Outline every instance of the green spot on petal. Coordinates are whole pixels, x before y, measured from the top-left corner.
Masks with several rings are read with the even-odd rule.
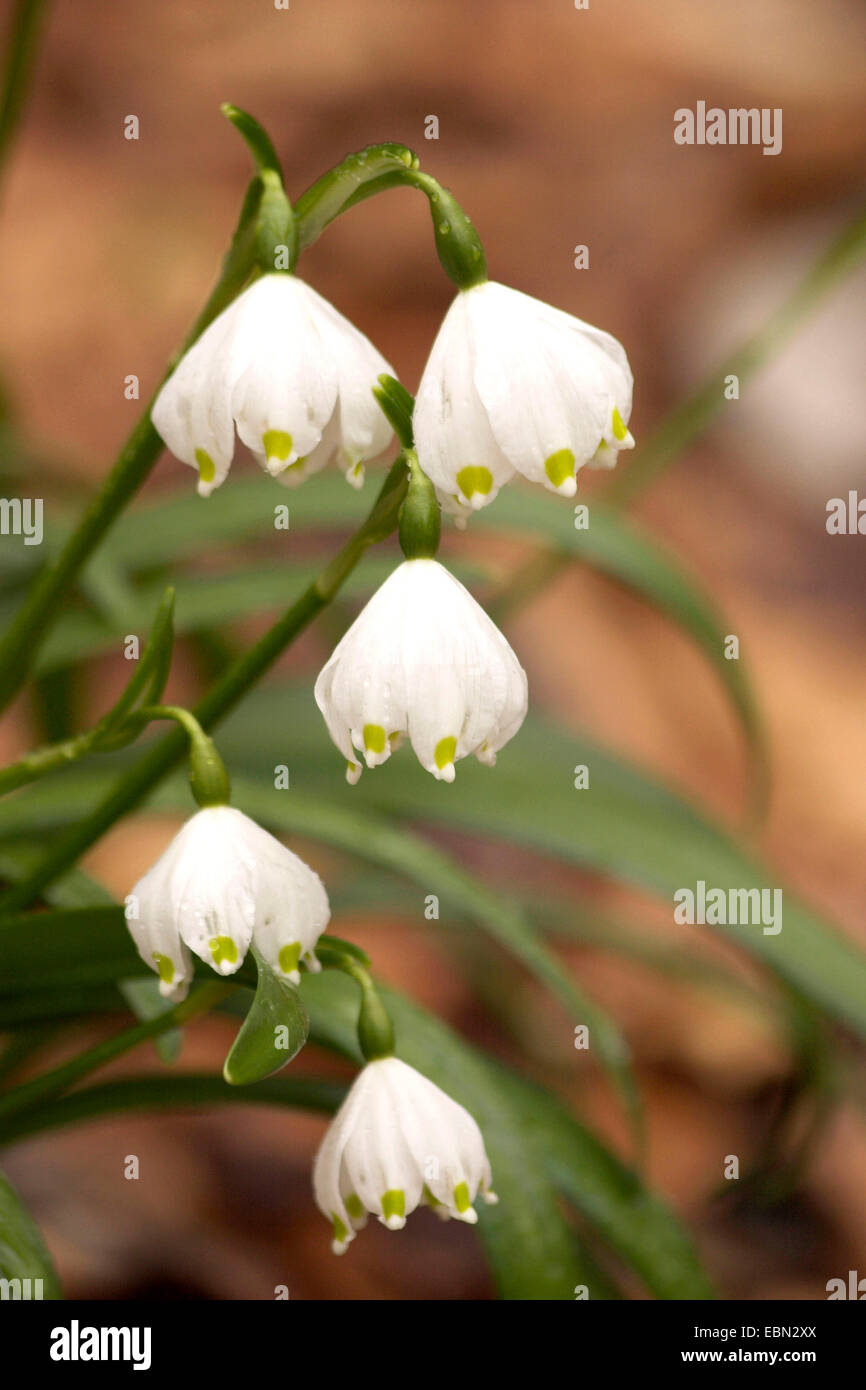
[[[173,982],[175,971],[174,965],[170,958],[160,953],[154,953],[153,958],[156,964],[159,977],[162,982],[169,985]]]
[[[218,936],[210,939],[209,945],[215,965],[220,965],[223,961],[233,964],[238,960],[238,951],[235,943],[229,936]]]
[[[363,737],[365,749],[369,752],[377,754],[384,752],[386,741],[386,736],[384,727],[372,724],[366,724],[363,729]]]
[[[394,1217],[405,1218],[405,1194],[403,1190],[393,1189],[386,1192],[382,1198],[382,1212],[386,1221]]]
[[[216,471],[214,462],[208,453],[204,449],[196,448],[194,456],[199,469],[201,482],[210,483],[214,480]]]
[[[457,741],[455,737],[451,736],[442,739],[437,743],[434,754],[436,766],[441,770],[449,764],[453,763],[456,751]]]
[[[301,943],[295,942],[282,946],[278,955],[278,961],[280,968],[285,974],[289,974],[297,970],[299,962],[301,950]]]
[[[556,451],[547,458],[544,465],[545,472],[554,487],[558,487],[569,478],[573,478],[575,470],[575,458],[573,452],[567,448]]]
[[[424,1184],[422,1190],[422,1196],[424,1201],[432,1208],[437,1208],[442,1205],[430,1190],[426,1183]]]
[[[345,1244],[349,1238],[349,1233],[345,1225],[341,1219],[336,1213],[332,1213],[334,1241],[340,1244]]]
[[[626,438],[628,431],[617,408],[615,406],[612,413],[612,426],[614,435],[616,439],[621,441]]]
[[[491,471],[483,466],[466,466],[457,473],[456,480],[464,496],[468,499],[476,493],[486,496],[491,491],[493,484],[493,479]]]
[[[471,1205],[467,1183],[464,1181],[457,1185],[454,1190],[454,1199],[458,1212],[463,1213],[469,1209]]]
[[[268,459],[275,458],[281,461],[286,461],[292,450],[292,436],[285,431],[270,429],[263,434],[263,446]]]
[[[360,1221],[364,1215],[364,1209],[361,1201],[357,1194],[350,1194],[345,1201],[345,1208],[350,1217],[354,1221]]]

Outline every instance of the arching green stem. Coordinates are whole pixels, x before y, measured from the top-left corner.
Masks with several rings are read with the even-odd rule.
[[[324,969],[338,969],[358,983],[361,996],[357,1028],[358,1041],[361,1052],[366,1061],[372,1061],[393,1055],[395,1042],[393,1024],[368,969],[366,957],[349,943],[333,944],[333,939],[326,944],[320,940],[316,952],[317,957]]]
[[[384,539],[394,532],[409,476],[403,454],[394,462],[368,518],[285,614],[250,649],[233,662],[192,711],[206,731],[228,713],[305,628],[330,603],[369,546]],[[95,809],[61,836],[34,871],[0,896],[0,909],[4,914],[24,909],[37,898],[45,887],[72,866],[117,820],[136,807],[156,784],[184,757],[187,736],[179,729],[172,732],[126,771]]]
[[[227,771],[213,740],[202,728],[200,723],[190,711],[178,706],[153,706],[142,708],[137,715],[143,720],[168,719],[176,721],[188,736],[190,751],[190,786],[199,807],[226,805],[230,798],[230,783]]]

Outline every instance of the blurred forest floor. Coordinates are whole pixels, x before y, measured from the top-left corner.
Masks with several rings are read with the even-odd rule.
[[[295,193],[348,150],[382,139],[405,141],[466,206],[485,240],[492,275],[614,332],[627,347],[637,382],[632,429],[639,440],[748,327],[758,324],[857,205],[866,151],[865,10],[853,0],[734,0],[724,6],[692,0],[620,0],[577,13],[568,1],[406,4],[391,0],[293,0],[288,13],[227,0],[126,5],[52,5],[30,105],[0,207],[4,382],[24,428],[40,452],[96,485],[135,417],[122,377],[137,372],[145,396],[211,284],[248,175],[246,153],[217,110],[222,99],[250,108],[272,133]],[[760,843],[785,882],[866,942],[866,720],[866,597],[862,538],[826,535],[825,502],[862,484],[865,273],[847,282],[771,369],[643,500],[635,513],[701,577],[739,636],[769,726],[774,776],[771,812]],[[298,1115],[226,1111],[199,1118],[122,1118],[32,1141],[15,1151],[7,1167],[42,1222],[70,1296],[268,1298],[281,1282],[298,1298],[474,1298],[490,1292],[472,1233],[417,1216],[399,1239],[373,1227],[337,1262],[309,1189],[309,1162],[323,1122]],[[776,1034],[725,1002],[597,952],[571,951],[581,982],[616,1014],[634,1048],[650,1118],[650,1177],[695,1228],[711,1267],[730,1297],[823,1298],[826,1280],[863,1265],[866,1248],[866,1128],[849,1104],[836,1110],[795,1200],[772,1212],[718,1210],[724,1154],[752,1152],[789,1068]],[[637,760],[733,824],[743,817],[745,770],[739,734],[714,677],[686,641],[639,603],[574,565],[509,625],[537,704]],[[424,201],[404,191],[370,201],[331,228],[303,260],[302,273],[367,333],[413,388],[450,294],[434,256]],[[379,971],[483,1042],[493,1027],[429,929],[359,920],[335,925],[370,948]],[[552,1031],[542,999],[517,976],[510,982],[522,1053],[572,1095],[581,1114],[622,1143],[622,1124],[604,1082],[575,1065],[568,1020]],[[676,147],[672,112],[703,97],[709,104],[783,107],[784,152]],[[120,896],[163,847],[170,827],[152,817],[118,828],[88,864]],[[576,894],[670,934],[669,918],[611,887],[556,870]],[[182,1065],[218,1068],[230,1027],[210,1019],[189,1033]],[[148,487],[191,486],[191,476],[166,456]],[[27,743],[22,714],[4,727],[5,755]],[[140,1155],[142,1181],[123,1180],[122,1156]],[[140,117],[140,141],[123,140],[123,117]],[[573,269],[575,244],[590,246],[590,270]],[[580,477],[583,497],[602,492],[606,479]],[[439,141],[424,141],[426,115],[439,116]],[[308,1050],[298,1067],[338,1070]],[[495,874],[496,853],[478,848],[478,865]]]

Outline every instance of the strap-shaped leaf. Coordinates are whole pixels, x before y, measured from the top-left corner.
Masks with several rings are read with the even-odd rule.
[[[394,870],[414,880],[426,893],[433,885],[440,899],[477,923],[554,994],[566,1011],[570,1028],[577,1024],[588,1025],[592,1052],[618,1089],[630,1119],[636,1144],[642,1143],[642,1111],[627,1044],[612,1018],[577,986],[554,953],[550,951],[516,901],[493,890],[446,853],[407,830],[368,813],[361,819],[350,804],[334,805],[306,795],[300,804],[268,793],[252,780],[233,783],[234,801],[255,818],[277,830],[302,832],[354,853],[359,853],[386,869]]]
[[[753,753],[756,790],[760,794],[766,778],[766,754],[759,715],[744,660],[725,660],[724,639],[728,628],[696,577],[687,573],[659,540],[600,501],[589,505],[589,525],[584,529],[575,529],[574,507],[562,499],[517,483],[503,489],[493,504],[474,515],[471,526],[534,536],[546,546],[585,563],[648,601],[678,626],[696,643],[715,669],[737,711]],[[106,545],[114,562],[132,571],[165,563],[176,563],[224,542],[236,543],[260,533],[264,518],[272,517],[273,495],[264,479],[234,481],[231,490],[217,490],[204,510],[191,492],[144,504],[119,521]],[[292,528],[309,532],[358,522],[359,501],[339,476],[324,473],[317,476],[315,489],[300,489],[291,495]],[[59,649],[52,644],[45,669],[58,663]]]
[[[246,1086],[268,1077],[286,1065],[304,1047],[309,1031],[309,1018],[296,988],[276,974],[257,950],[253,949],[258,975],[255,994],[246,1017],[224,1063],[223,1076],[232,1086]]]
[[[364,776],[348,800],[340,764],[308,694],[277,686],[256,693],[220,732],[220,745],[239,775],[272,775],[275,749],[260,738],[262,727],[279,731],[280,760],[291,765],[293,786],[304,787],[304,814],[310,798],[319,795],[343,816],[355,816],[356,853],[367,858],[364,833],[369,807],[393,817],[392,830],[411,822],[435,822],[518,843],[668,897],[700,880],[723,889],[768,885],[783,887],[776,872],[724,830],[661,783],[616,757],[596,743],[530,717],[490,771],[464,759],[459,768],[457,790],[434,782],[404,749],[399,776],[389,766]],[[783,931],[769,936],[758,927],[738,926],[699,928],[731,937],[820,1008],[866,1037],[866,955],[785,888]],[[52,786],[34,784],[0,806],[0,839],[39,833],[67,825],[86,811],[114,775],[96,767],[72,769]],[[186,809],[187,797],[181,779],[163,785],[151,804]],[[576,794],[571,771],[579,763],[591,768],[591,788]],[[291,799],[276,793],[272,800],[285,806],[279,817],[288,826]],[[299,805],[294,831],[312,833]],[[548,776],[549,768],[561,769],[559,780]]]
[[[730,630],[695,576],[688,574],[657,538],[651,536],[642,528],[599,503],[590,503],[587,529],[575,529],[573,510],[559,499],[537,490],[506,488],[498,496],[494,505],[478,513],[477,524],[494,529],[533,533],[548,546],[581,561],[648,602],[680,628],[703,653],[718,676],[739,717],[750,750],[755,802],[762,804],[768,775],[766,743],[746,660],[731,661],[725,658],[725,635]]]
[[[605,1240],[639,1273],[657,1298],[711,1298],[710,1285],[686,1233],[661,1201],[547,1093],[520,1082],[453,1033],[445,1024],[390,988],[382,991],[395,1026],[397,1055],[429,1077],[468,1109],[482,1128],[500,1204],[480,1211],[479,1229],[502,1297],[526,1299],[573,1299],[575,1284],[588,1281],[586,1269],[576,1270],[576,1255],[552,1198],[551,1185],[559,1186]],[[311,1036],[316,1041],[357,1058],[353,1027],[356,1007],[348,981],[330,974],[304,979],[303,990],[311,1015]],[[553,1132],[558,1135],[555,1153],[550,1143]],[[604,1295],[590,1285],[590,1298]]]
[[[62,1297],[57,1277],[41,1236],[29,1213],[4,1175],[0,1171],[0,1279],[11,1282],[11,1298],[40,1300],[56,1300]]]
[[[661,1202],[596,1139],[549,1095],[516,1079],[453,1034],[445,1025],[394,991],[383,991],[396,1029],[398,1055],[430,1077],[471,1112],[483,1129],[501,1205],[480,1212],[480,1228],[501,1295],[513,1298],[572,1299],[576,1283],[589,1283],[591,1297],[605,1297],[604,1288],[594,1288],[557,1203],[555,1185],[602,1237],[642,1278],[659,1298],[706,1298],[710,1289],[686,1234]],[[70,1009],[70,990],[56,987],[69,961],[61,957],[68,939],[70,957],[87,949],[90,980],[108,985],[129,968],[121,908],[52,913],[8,922],[0,939],[0,950],[8,949],[15,965],[13,1002],[27,986],[26,958],[48,945],[62,953],[46,980],[30,978],[31,998],[51,1018]],[[148,1084],[153,1104],[171,1105],[173,1076],[108,1085],[74,1093],[10,1118],[3,1131],[8,1139],[124,1106],[125,1085],[139,1088],[130,1095],[130,1104],[148,1104]],[[315,1041],[360,1062],[356,1041],[357,995],[351,981],[333,971],[303,979],[302,990]],[[219,1082],[199,1089],[180,1076],[174,1104],[220,1099]],[[279,1080],[234,1092],[245,1101],[280,1101]],[[288,1080],[283,1103],[304,1104],[303,1085]],[[322,1103],[310,1082],[313,1107]],[[0,1022],[4,1021],[4,998],[0,996]]]
[[[148,973],[147,977],[143,976],[120,981],[118,986],[131,1011],[139,1021],[146,1022],[167,1012],[173,1007],[172,1001],[164,998],[160,993],[157,978]],[[181,1028],[173,1028],[158,1036],[152,1041],[157,1053],[163,1062],[170,1064],[176,1061],[181,1049],[183,1034]]]

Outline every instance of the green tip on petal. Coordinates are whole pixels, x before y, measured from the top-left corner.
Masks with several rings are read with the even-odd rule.
[[[384,1193],[382,1200],[382,1215],[384,1223],[391,1229],[400,1229],[405,1223],[405,1192],[400,1189],[392,1189]]]
[[[160,953],[154,953],[153,958],[156,965],[159,978],[164,984],[170,984],[174,981],[175,969],[174,964],[170,958]]]
[[[353,1222],[359,1222],[363,1220],[365,1214],[363,1205],[358,1195],[353,1193],[348,1196],[345,1201],[345,1207],[348,1214]]]
[[[333,1236],[332,1249],[335,1254],[340,1254],[344,1253],[350,1240],[350,1233],[341,1219],[336,1213],[332,1213],[333,1229]]]
[[[382,726],[371,724],[366,724],[363,729],[363,737],[365,749],[369,752],[376,754],[380,754],[385,751],[386,741],[386,733]]]
[[[233,965],[238,960],[238,950],[236,944],[230,937],[223,935],[209,939],[209,945],[213,958],[214,964],[218,966],[225,962]]]
[[[195,460],[198,465],[201,483],[209,484],[214,481],[216,470],[214,462],[210,455],[204,449],[198,448],[195,451]]]
[[[301,942],[295,942],[282,946],[278,955],[279,966],[285,975],[297,974],[301,951]]]
[[[575,457],[572,451],[566,448],[556,451],[547,458],[544,465],[545,472],[554,487],[559,487],[570,478],[574,479],[575,467]]]
[[[449,765],[453,763],[456,752],[457,742],[456,737],[451,736],[441,739],[437,744],[434,753],[435,764],[440,771]]]
[[[628,433],[627,427],[623,421],[618,409],[615,406],[612,412],[612,426],[614,435],[616,439],[621,441],[625,439]]]
[[[489,494],[493,485],[493,479],[491,471],[483,466],[467,466],[460,470],[456,476],[457,483],[464,497],[468,500],[476,493],[485,496]]]
[[[265,453],[268,459],[274,458],[282,462],[287,461],[292,451],[292,436],[285,431],[270,429],[263,434],[263,445]]]
[[[365,469],[363,461],[359,460],[346,469],[344,475],[348,483],[357,490],[361,489],[365,480]]]
[[[459,1213],[463,1213],[470,1209],[471,1205],[467,1183],[465,1181],[458,1184],[454,1189],[453,1193],[455,1204]]]

